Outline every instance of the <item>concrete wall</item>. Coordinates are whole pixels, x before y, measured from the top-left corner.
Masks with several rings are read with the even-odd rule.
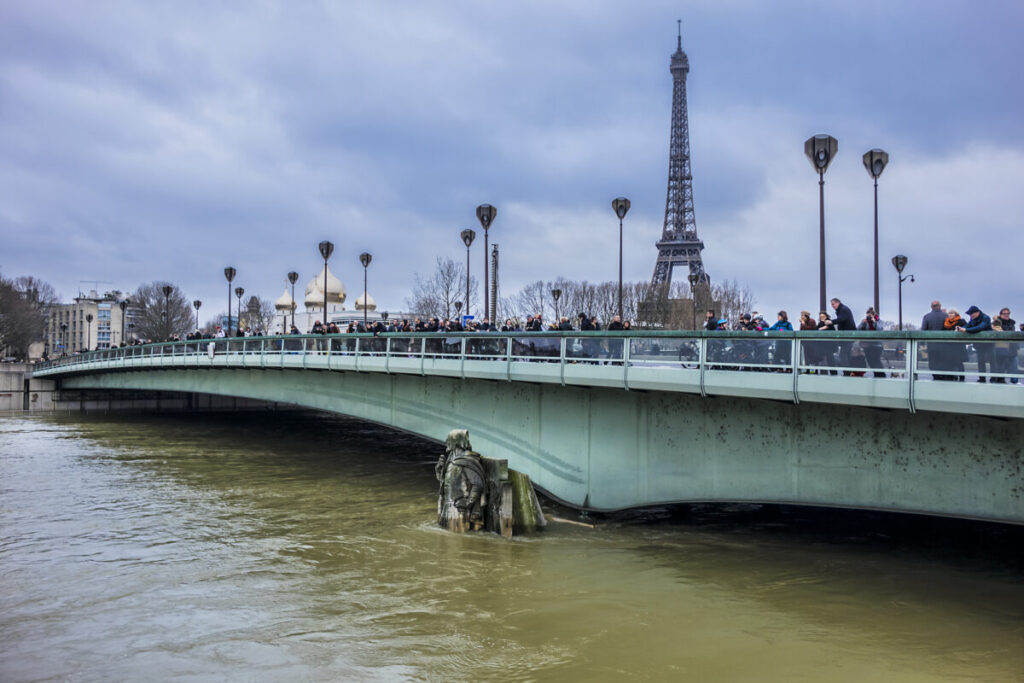
[[[53,401],[52,403],[55,381],[43,378],[29,379],[28,391],[26,396],[25,377],[31,367],[21,363],[2,363],[0,367],[0,411],[25,409],[34,410],[53,410]]]
[[[709,398],[683,394],[373,373],[235,369],[165,370],[82,375],[63,380],[64,388],[184,390],[285,402],[356,416],[439,440],[455,427],[469,427],[474,448],[488,456],[508,459],[509,466],[528,474],[539,487],[569,504],[594,509],[616,509],[666,502],[731,501],[794,503],[918,512],[1024,523],[1024,421],[967,415],[885,410],[826,404],[799,404],[755,399]]]

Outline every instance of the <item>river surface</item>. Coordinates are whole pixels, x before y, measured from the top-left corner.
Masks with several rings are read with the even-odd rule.
[[[587,526],[557,520],[542,534],[509,542],[491,535],[452,535],[434,528],[437,487],[432,472],[439,446],[383,428],[321,413],[281,413],[201,415],[0,415],[0,681],[304,680],[815,681],[1024,681],[1024,531],[1016,527],[798,509],[672,508],[585,519]],[[580,521],[575,512],[550,507],[553,516]]]

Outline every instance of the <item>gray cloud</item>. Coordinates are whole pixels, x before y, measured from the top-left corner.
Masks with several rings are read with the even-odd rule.
[[[621,193],[634,199],[627,225],[626,278],[649,279],[664,208],[671,82],[668,70],[678,6],[658,1],[625,11],[616,3],[408,4],[226,3],[9,3],[0,8],[0,262],[7,274],[33,273],[73,296],[81,279],[113,280],[123,289],[160,277],[211,303],[226,297],[220,269],[231,262],[248,291],[275,298],[289,269],[313,277],[320,238],[339,244],[332,268],[353,292],[359,285],[358,252],[372,250],[371,291],[383,306],[400,307],[417,271],[428,271],[435,255],[461,256],[458,230],[475,225],[472,207],[485,200],[500,207],[492,238],[502,244],[504,292],[541,277],[614,278],[618,229],[608,203]],[[886,317],[894,308],[889,255],[905,250],[920,281],[908,287],[906,309],[918,311],[934,296],[993,307],[1021,299],[1012,271],[990,266],[996,254],[1020,254],[1021,92],[1012,76],[1023,52],[1015,35],[1022,13],[1014,3],[860,3],[845,8],[803,3],[706,2],[684,8],[684,46],[691,59],[689,102],[697,221],[711,275],[750,283],[762,309],[812,307],[817,297],[817,187],[801,143],[810,134],[828,131],[840,139],[840,155],[827,177],[830,286],[859,307],[870,302],[870,180],[859,164],[862,151],[880,145],[894,156],[881,182]]]

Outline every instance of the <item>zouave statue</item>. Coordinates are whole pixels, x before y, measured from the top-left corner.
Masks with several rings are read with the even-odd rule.
[[[487,503],[486,488],[486,477],[480,454],[472,451],[467,429],[451,430],[446,440],[446,450],[436,464],[435,473],[439,482],[438,511],[438,524],[443,528],[455,532],[477,531],[484,527],[484,516]]]

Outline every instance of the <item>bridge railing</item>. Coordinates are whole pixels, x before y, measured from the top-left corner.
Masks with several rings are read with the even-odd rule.
[[[629,332],[502,333],[303,335],[233,338],[162,343],[101,350],[51,360],[34,366],[35,376],[161,367],[333,370],[493,379],[678,392],[800,401],[816,401],[914,410],[925,409],[1024,417],[1024,377],[1017,363],[1017,351],[1024,341],[1024,334],[885,333],[801,332],[786,333],[641,331]]]

